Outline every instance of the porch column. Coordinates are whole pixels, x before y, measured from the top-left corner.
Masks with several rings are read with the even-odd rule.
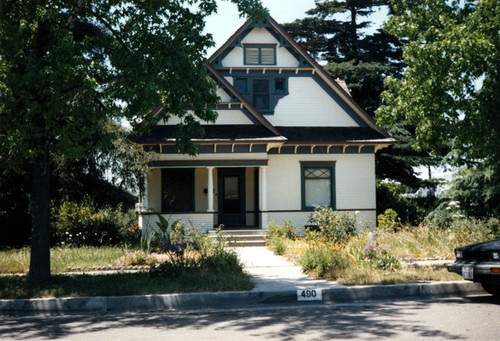
[[[267,178],[266,174],[267,172],[267,168],[266,166],[262,166],[260,167],[261,173],[261,198],[260,202],[261,204],[261,208],[260,206],[261,211],[267,211]]]
[[[213,188],[213,168],[215,167],[207,167],[208,173],[207,195],[208,201],[208,208],[207,212],[214,212],[213,203],[214,200],[213,195],[214,197]]]

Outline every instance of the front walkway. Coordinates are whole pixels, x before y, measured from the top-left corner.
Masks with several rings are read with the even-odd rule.
[[[301,289],[325,289],[342,287],[339,283],[323,280],[315,280],[302,273],[301,268],[295,265],[283,257],[275,255],[265,247],[236,247],[232,249],[237,253],[247,272],[252,276],[255,287],[252,291],[257,292],[287,291]]]

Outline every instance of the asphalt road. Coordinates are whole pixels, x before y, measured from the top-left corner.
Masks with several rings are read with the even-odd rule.
[[[428,300],[343,304],[268,306],[255,308],[227,309],[192,313],[186,312],[165,312],[141,314],[94,315],[80,316],[0,316],[0,340],[188,340],[229,340],[233,341],[256,340],[373,340],[385,339],[406,340],[498,340],[500,332],[500,299],[489,296],[477,296],[475,297]]]

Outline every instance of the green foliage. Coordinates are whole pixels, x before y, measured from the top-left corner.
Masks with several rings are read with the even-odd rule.
[[[395,211],[391,209],[386,209],[384,213],[377,216],[377,220],[378,224],[377,226],[379,229],[391,231],[395,231],[397,230],[400,223],[399,218],[398,220],[398,215]]]
[[[349,258],[344,256],[338,249],[321,246],[313,246],[306,249],[306,250],[301,256],[298,261],[305,273],[314,272],[317,276],[322,277],[336,278],[339,272],[348,267],[351,263]]]
[[[399,259],[391,253],[389,246],[385,244],[381,244],[377,239],[377,234],[373,233],[370,239],[367,243],[364,249],[368,262],[373,266],[378,269],[383,270],[394,271],[398,270],[401,266]]]
[[[291,221],[284,221],[282,225],[278,225],[274,223],[273,222],[268,224],[266,228],[266,236],[268,239],[272,239],[280,237],[285,237],[289,239],[293,239],[296,237],[295,230],[295,226],[293,222]]]
[[[47,282],[50,278],[49,234],[50,210],[50,178],[52,162],[56,160],[92,159],[97,155],[103,155],[103,163],[115,169],[121,166],[142,168],[146,165],[143,158],[126,157],[123,163],[113,162],[134,150],[139,154],[140,147],[127,140],[128,133],[116,129],[117,121],[127,118],[140,134],[154,118],[149,113],[161,103],[168,111],[167,119],[172,116],[181,118],[176,143],[182,152],[193,154],[197,151],[190,141],[191,132],[202,130],[199,121],[214,122],[217,113],[209,109],[218,102],[215,84],[208,78],[204,66],[206,49],[213,45],[212,35],[203,32],[206,17],[216,12],[218,6],[214,0],[145,1],[139,0],[99,1],[78,1],[62,0],[55,3],[50,2],[6,0],[0,3],[0,152],[3,169],[19,173],[25,166],[32,171],[32,247],[33,267],[30,273],[30,282]],[[247,12],[252,18],[266,18],[267,14],[260,1],[232,0],[242,15]],[[139,183],[142,178],[139,170],[136,174]],[[126,180],[134,177],[121,177]]]
[[[81,246],[85,245],[90,246],[113,245],[127,243],[136,243],[140,233],[137,227],[135,214],[132,212],[124,213],[119,210],[109,209],[99,209],[90,198],[86,198],[82,202],[64,201],[59,207],[55,208],[53,213],[52,234],[52,240],[54,244],[69,246]]]
[[[356,214],[343,213],[339,213],[328,207],[324,207],[316,206],[314,213],[312,213],[309,221],[319,228],[321,237],[325,240],[334,243],[340,243],[345,242],[357,234],[356,223]]]
[[[500,156],[498,128],[500,121],[498,113],[500,84],[499,62],[500,58],[500,41],[497,36],[500,23],[500,7],[497,0],[457,1],[423,0],[414,1],[392,0],[394,14],[384,26],[386,31],[404,41],[404,61],[408,66],[400,77],[388,77],[385,82],[386,90],[383,94],[384,105],[377,111],[377,119],[384,126],[390,126],[403,119],[416,128],[415,146],[421,150],[430,150],[435,156],[445,156],[445,161],[456,166],[467,165],[472,171],[457,182],[460,195],[456,192],[452,199],[463,201],[467,199],[474,205],[470,211],[477,216],[498,215],[500,204],[499,196]]]

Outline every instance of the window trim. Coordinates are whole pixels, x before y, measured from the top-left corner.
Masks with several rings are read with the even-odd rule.
[[[186,213],[195,211],[195,168],[162,168],[161,175],[161,208],[162,212],[167,213]],[[189,210],[172,210],[167,209],[168,206],[165,201],[164,195],[167,184],[165,178],[167,176],[167,172],[180,174],[185,175],[190,177],[189,182],[190,180],[190,205]]]
[[[301,171],[301,202],[302,210],[306,211],[310,211],[316,208],[312,206],[306,206],[306,201],[305,180],[306,182],[305,174],[305,170],[311,168],[330,168],[330,200],[331,204],[329,207],[336,210],[335,182],[336,177],[335,174],[335,169],[336,161],[300,161]]]
[[[276,45],[270,44],[244,44],[243,47],[244,57],[243,55],[244,60],[243,61],[244,65],[273,65],[277,65],[277,58]],[[262,63],[262,49],[264,48],[272,48],[273,50],[273,63]],[[257,48],[258,50],[258,62],[256,63],[248,63],[247,60],[247,48]]]

